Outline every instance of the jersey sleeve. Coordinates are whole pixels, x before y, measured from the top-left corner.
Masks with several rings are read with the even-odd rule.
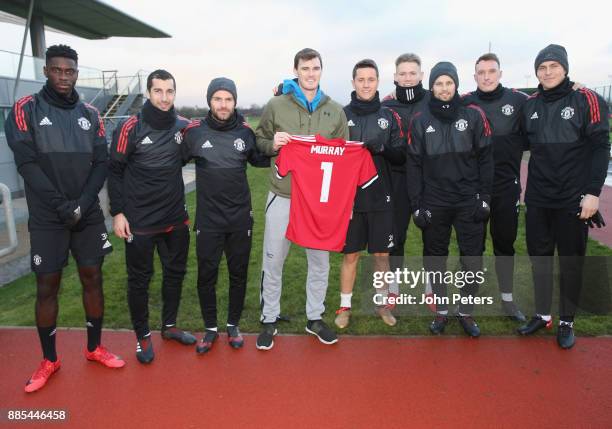
[[[365,189],[378,179],[377,171],[369,151],[363,150],[362,161],[359,173],[359,180],[358,185],[362,188],[360,189]]]
[[[423,158],[425,154],[423,148],[424,140],[422,127],[419,120],[420,113],[417,113],[411,118],[408,129],[408,134],[407,138],[408,142],[406,168],[406,175],[408,195],[411,206],[411,210],[414,211],[420,208],[420,201],[423,189]]]
[[[494,165],[491,142],[491,138],[492,132],[487,118],[483,110],[475,105],[467,106],[475,111],[475,124],[473,148],[478,161],[480,186],[479,187],[479,193],[491,196],[494,173]]]
[[[90,173],[83,189],[81,196],[77,202],[84,214],[98,198],[98,194],[103,186],[108,174],[108,152],[105,132],[104,123],[97,109],[90,105],[86,104],[86,108],[91,111],[94,135],[94,143],[92,163]]]
[[[405,137],[401,123],[401,118],[398,113],[391,109],[389,110],[391,114],[390,120],[391,126],[390,138],[387,143],[388,147],[384,149],[383,155],[391,164],[400,166],[405,164],[406,159],[405,146]]]
[[[276,174],[277,178],[280,179],[284,178],[291,171],[292,167],[290,162],[291,156],[292,147],[293,147],[291,142],[281,148],[275,164]]]
[[[137,116],[132,116],[127,120],[120,124],[114,131],[111,145],[110,156],[108,182],[108,190],[111,216],[114,216],[123,212],[126,201],[125,201],[123,177],[130,155],[133,151],[135,144],[132,137],[132,133],[137,121]]]
[[[255,167],[264,168],[270,167],[270,158],[259,150],[256,145],[256,140],[254,132],[249,128],[247,128],[246,139],[247,155],[247,159],[250,164]]]
[[[32,96],[27,96],[17,101],[11,110],[5,124],[5,133],[8,145],[13,152],[16,165],[18,171],[31,190],[43,201],[50,206],[57,210],[59,206],[66,202],[66,199],[55,187],[44,172],[38,163],[38,153],[37,148],[32,136],[31,127],[31,121],[32,117],[31,106]]]
[[[183,165],[187,163],[191,159],[195,156],[194,148],[195,148],[197,141],[197,135],[196,128],[200,126],[201,122],[198,120],[194,120],[187,125],[181,132],[183,136],[183,143],[181,146],[181,156]]]
[[[584,191],[586,194],[590,194],[596,196],[600,195],[607,173],[610,150],[609,132],[609,112],[607,104],[602,97],[588,89],[584,88],[579,91],[585,96],[587,103],[587,111],[586,126],[584,132],[591,149],[591,159],[590,178]]]

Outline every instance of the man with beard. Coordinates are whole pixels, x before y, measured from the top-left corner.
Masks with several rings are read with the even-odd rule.
[[[389,250],[394,246],[393,225],[393,205],[391,177],[391,164],[402,166],[405,162],[405,144],[399,116],[389,108],[381,106],[378,92],[379,76],[378,68],[374,60],[364,59],[354,66],[352,74],[353,91],[350,104],[343,108],[347,117],[350,136],[350,140],[363,142],[373,157],[379,179],[366,188],[357,190],[347,233],[340,278],[341,302],[335,321],[336,326],[343,328],[348,326],[351,314],[351,301],[360,253],[367,248],[369,254],[374,256],[374,271],[389,271]],[[388,306],[377,306],[377,313],[388,326],[395,326],[396,320]],[[387,287],[377,292],[386,295]]]
[[[78,77],[78,54],[67,45],[54,45],[47,49],[44,70],[47,82],[39,93],[21,98],[14,105],[5,124],[6,141],[13,152],[18,170],[24,180],[29,214],[28,224],[32,258],[31,267],[36,277],[36,323],[43,353],[43,360],[25,386],[25,392],[33,392],[43,387],[60,366],[56,351],[56,326],[58,311],[58,295],[63,268],[67,265],[69,250],[74,257],[82,286],[87,332],[86,358],[112,368],[122,368],[126,363],[101,345],[101,333],[104,309],[101,268],[105,255],[112,251],[98,199],[98,194],[106,179],[108,154],[103,123],[96,109],[80,101],[75,87]]]
[[[196,158],[196,183],[197,203],[195,228],[196,232],[196,249],[198,261],[198,294],[205,327],[204,338],[197,344],[196,352],[200,354],[210,351],[218,337],[216,294],[216,286],[221,255],[225,252],[229,274],[229,303],[226,330],[230,347],[242,348],[244,341],[239,329],[239,323],[244,305],[252,238],[253,223],[250,192],[246,174],[247,162],[257,167],[270,167],[269,158],[256,150],[254,133],[236,109],[237,91],[235,83],[229,79],[221,77],[211,80],[207,92],[207,101],[210,109],[204,121],[195,121],[186,129],[183,147],[183,160],[187,161],[192,158]]]
[[[514,271],[514,243],[517,236],[521,189],[520,168],[525,142],[520,130],[519,117],[528,96],[517,90],[503,87],[500,81],[502,74],[498,57],[490,52],[479,57],[476,62],[474,78],[477,84],[477,90],[473,93],[468,93],[463,96],[464,103],[478,105],[485,113],[492,129],[492,147],[494,163],[494,176],[491,200],[490,230],[495,258],[495,265],[501,299],[503,313],[512,319],[521,322],[527,321],[525,317],[513,301]]]
[[[427,109],[417,113],[411,121],[408,140],[409,146],[407,172],[407,183],[414,222],[423,232],[423,253],[426,273],[433,276],[432,287],[436,305],[436,316],[429,329],[435,334],[441,334],[448,322],[447,286],[440,278],[445,273],[451,229],[455,230],[465,276],[474,279],[475,273],[482,269],[484,222],[488,217],[493,174],[493,164],[490,141],[491,131],[484,113],[476,106],[464,106],[457,94],[459,81],[455,66],[448,62],[440,62],[432,68],[429,79],[431,95]],[[460,291],[462,300],[455,314],[464,330],[470,337],[479,337],[480,330],[473,317],[473,297],[477,294],[478,284],[474,281],[465,284]]]
[[[193,335],[176,327],[176,322],[187,261],[189,245],[188,215],[185,203],[181,153],[182,131],[189,123],[187,119],[177,116],[174,107],[176,85],[173,76],[165,70],[156,70],[147,77],[148,99],[139,113],[124,122],[115,130],[111,147],[110,173],[108,183],[110,206],[115,234],[125,240],[126,263],[128,275],[128,302],[133,326],[137,339],[136,356],[140,363],[147,364],[153,361],[154,353],[149,324],[148,291],[153,272],[154,253],[156,248],[162,265],[163,276],[162,287],[162,338],[174,340],[186,345],[194,344],[197,340]]]
[[[573,324],[582,286],[583,261],[586,250],[589,227],[605,225],[599,211],[599,198],[607,172],[610,147],[609,139],[608,106],[598,94],[586,88],[575,91],[568,76],[569,64],[566,49],[559,45],[551,44],[538,53],[534,66],[539,83],[538,90],[527,100],[521,115],[522,128],[528,139],[530,155],[526,196],[526,235],[528,251],[532,261],[536,314],[528,323],[518,329],[519,334],[530,335],[543,328],[552,328],[553,259],[556,248],[560,261],[560,321],[557,333],[557,344],[564,349],[570,349],[575,343]]]

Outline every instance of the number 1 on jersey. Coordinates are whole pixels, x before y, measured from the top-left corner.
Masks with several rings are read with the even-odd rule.
[[[328,202],[331,179],[333,166],[333,162],[321,162],[321,168],[323,171],[323,178],[322,182],[320,198],[320,202],[324,203]]]

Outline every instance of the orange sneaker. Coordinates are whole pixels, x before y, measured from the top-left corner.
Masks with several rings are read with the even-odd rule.
[[[26,384],[25,388],[25,392],[31,393],[40,389],[46,384],[51,375],[60,369],[60,363],[59,359],[54,362],[44,359],[41,363],[39,367],[32,376]]]
[[[99,345],[92,353],[85,349],[85,356],[88,360],[93,361],[97,361],[107,367],[112,368],[120,368],[125,366],[125,361],[118,356],[108,351],[103,345]]]

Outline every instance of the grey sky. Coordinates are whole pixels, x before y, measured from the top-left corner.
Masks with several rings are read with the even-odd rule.
[[[175,75],[178,89],[177,105],[205,105],[204,92],[210,80],[218,76],[228,76],[238,83],[238,105],[263,104],[269,97],[273,86],[283,78],[292,77],[292,57],[300,48],[313,47],[322,53],[324,65],[321,88],[341,103],[349,101],[351,72],[353,64],[363,58],[372,58],[378,63],[381,73],[381,92],[386,95],[393,87],[394,59],[402,52],[416,52],[422,57],[426,76],[435,62],[445,59],[454,62],[459,71],[461,92],[474,89],[473,61],[488,49],[488,42],[501,59],[504,85],[517,87],[536,86],[533,61],[539,49],[550,43],[563,44],[569,52],[570,77],[591,86],[609,84],[612,78],[612,2],[600,1],[578,2],[518,0],[506,2],[482,1],[314,1],[218,1],[104,0],[109,4],[171,34],[172,39],[144,39],[114,38],[102,41],[93,41],[47,32],[47,44],[66,43],[79,51],[80,64],[101,69],[117,69],[123,74],[132,74],[141,69],[165,68]],[[19,52],[23,29],[15,25],[0,23],[0,49]]]

